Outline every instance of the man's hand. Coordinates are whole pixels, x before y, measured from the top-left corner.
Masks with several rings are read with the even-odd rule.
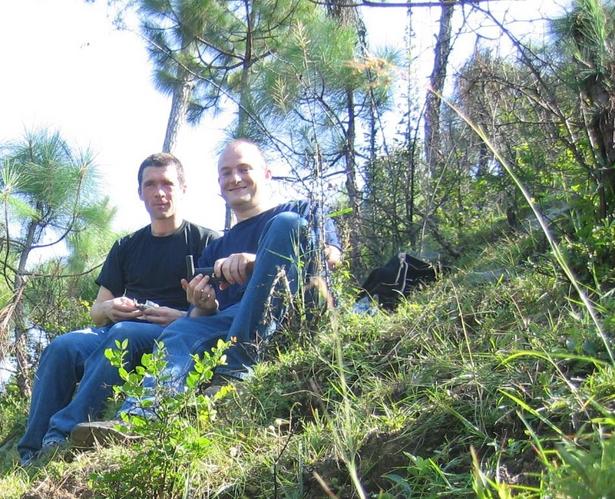
[[[205,276],[198,274],[189,282],[185,279],[181,279],[181,284],[186,293],[187,301],[196,307],[191,314],[192,316],[210,315],[214,313],[218,310],[218,305],[214,288],[209,283],[209,276]]]
[[[326,245],[324,252],[327,264],[330,269],[335,269],[341,262],[342,258],[342,254],[340,249],[335,246],[331,245]]]
[[[233,284],[244,284],[248,281],[253,270],[256,258],[256,254],[246,253],[232,254],[225,258],[219,259],[214,263],[214,271],[215,275],[224,277],[224,281],[219,282],[219,288],[222,290]]]
[[[139,317],[144,313],[137,308],[134,300],[126,297],[117,297],[97,303],[98,310],[108,318],[111,322],[116,323],[121,321],[134,319]]]
[[[139,318],[145,321],[163,326],[165,326],[177,319],[186,315],[185,312],[168,307],[162,306],[160,307],[152,307],[144,310]]]

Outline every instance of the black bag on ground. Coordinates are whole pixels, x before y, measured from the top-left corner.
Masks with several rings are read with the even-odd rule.
[[[437,274],[436,268],[430,263],[421,260],[401,251],[399,254],[391,258],[384,266],[374,269],[363,283],[357,301],[367,296],[378,300],[379,305],[386,310],[394,310],[404,296],[407,296],[412,288],[420,284],[434,281]]]

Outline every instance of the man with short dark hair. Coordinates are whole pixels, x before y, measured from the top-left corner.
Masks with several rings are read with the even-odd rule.
[[[35,378],[30,413],[25,433],[18,446],[22,464],[28,464],[43,450],[53,449],[64,443],[76,424],[98,416],[112,392],[112,386],[121,382],[117,371],[104,356],[105,349],[115,346],[115,341],[128,339],[128,355],[125,363],[131,368],[139,364],[142,354],[151,352],[158,337],[166,326],[186,315],[188,303],[180,282],[185,273],[185,259],[187,255],[200,254],[204,247],[218,236],[216,232],[186,221],[181,217],[180,206],[186,187],[183,166],[177,158],[167,153],[158,153],[147,157],[138,168],[138,193],[150,217],[150,224],[135,232],[116,241],[108,255],[96,282],[100,286],[97,297],[89,312],[96,326],[61,335],[54,339],[43,352]]]

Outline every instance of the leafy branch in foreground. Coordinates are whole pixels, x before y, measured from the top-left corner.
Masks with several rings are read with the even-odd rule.
[[[185,389],[179,393],[166,386],[169,376],[166,367],[164,344],[159,343],[154,353],[143,355],[141,365],[130,372],[126,370],[124,363],[128,342],[116,342],[117,350],[107,349],[105,354],[113,366],[117,367],[124,384],[113,388],[117,397],[131,397],[143,411],[139,414],[121,414],[123,423],[117,428],[129,432],[139,440],[139,445],[125,450],[127,454],[123,456],[119,466],[95,473],[94,488],[106,496],[123,497],[178,497],[189,486],[194,465],[205,457],[211,449],[213,441],[209,438],[216,416],[213,403],[223,398],[234,389],[232,385],[227,385],[210,398],[201,393],[201,387],[211,381],[215,367],[225,363],[224,351],[231,345],[220,340],[212,352],[205,352],[202,357],[193,355],[194,369],[188,374]],[[153,391],[143,386],[143,381],[146,376],[156,381]]]

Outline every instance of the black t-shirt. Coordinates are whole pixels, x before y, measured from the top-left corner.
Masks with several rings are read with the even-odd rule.
[[[187,311],[188,305],[185,292],[181,287],[180,280],[186,277],[186,269],[185,256],[190,255],[200,255],[204,247],[219,236],[218,232],[184,221],[179,229],[172,235],[161,237],[153,236],[149,225],[115,242],[107,257],[96,282],[100,286],[105,286],[115,297],[124,296],[141,301],[152,300],[160,305]]]

